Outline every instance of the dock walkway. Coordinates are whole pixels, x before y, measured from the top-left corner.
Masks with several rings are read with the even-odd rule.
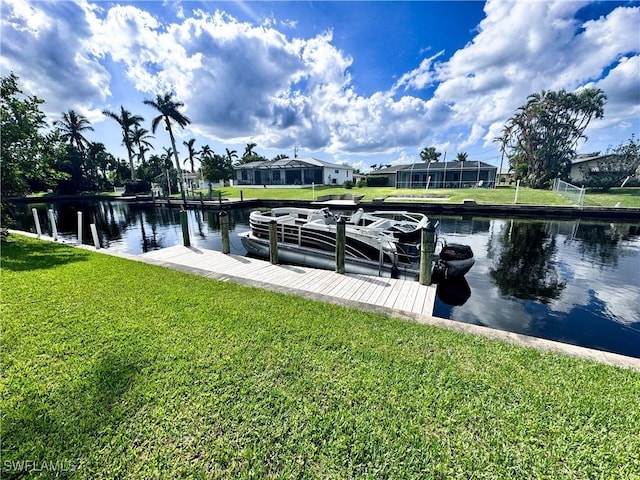
[[[340,274],[330,271],[290,265],[275,265],[263,260],[230,254],[226,255],[219,252],[198,247],[186,247],[178,245],[142,254],[138,257],[143,261],[202,275],[211,278],[236,282],[272,290],[298,294],[308,298],[409,318],[432,316],[436,293],[435,286],[420,285],[417,281],[353,274]]]

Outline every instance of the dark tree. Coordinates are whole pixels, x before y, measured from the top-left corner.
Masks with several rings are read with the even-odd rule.
[[[557,92],[547,91],[530,95],[526,104],[519,108],[514,116],[507,121],[501,136],[495,139],[500,145],[500,149],[508,157],[511,170],[515,172],[516,178],[522,180],[524,184],[533,188],[548,188],[553,180],[558,177],[567,179],[571,164],[571,160],[575,155],[577,144],[580,139],[586,139],[584,131],[592,119],[603,117],[606,95],[599,89],[588,88],[572,93],[561,90]]]
[[[431,162],[438,162],[441,155],[441,153],[436,151],[435,147],[428,147],[423,149],[420,153],[420,157],[422,161],[426,163]]]

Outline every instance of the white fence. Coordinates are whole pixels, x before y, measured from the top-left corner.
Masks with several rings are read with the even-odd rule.
[[[585,193],[585,188],[576,186],[569,183],[556,178],[554,181],[553,190],[561,195],[566,198],[573,203],[579,206],[583,206]]]

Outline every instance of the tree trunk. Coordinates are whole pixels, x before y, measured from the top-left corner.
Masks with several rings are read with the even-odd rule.
[[[178,155],[177,151],[174,137],[172,131],[169,120],[165,117],[166,128],[169,133],[173,151],[176,165],[178,172],[181,185],[181,195],[183,204],[186,204],[185,185],[182,170],[180,166]]]

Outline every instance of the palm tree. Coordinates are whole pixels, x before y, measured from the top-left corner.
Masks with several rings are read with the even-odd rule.
[[[465,152],[459,152],[456,157],[456,161],[461,161],[463,162],[468,160],[468,154]]]
[[[136,179],[135,169],[133,157],[133,153],[131,135],[132,127],[141,125],[139,124],[145,119],[138,115],[133,115],[122,106],[120,115],[106,109],[102,111],[104,115],[118,122],[121,127],[123,135],[123,142],[127,150],[131,173],[131,179],[134,180]]]
[[[235,159],[238,159],[237,151],[235,150],[229,150],[227,147],[226,149],[226,153],[227,157],[232,164],[235,157]]]
[[[149,131],[143,128],[136,124],[130,134],[132,145],[138,146],[138,151],[137,156],[141,161],[143,165],[147,163],[146,162],[145,153],[154,148],[154,146],[146,139],[150,139],[155,138],[151,135],[149,135]]]
[[[433,161],[438,162],[440,157],[441,153],[436,151],[437,150],[433,147],[427,147],[429,148],[425,148],[420,152],[420,156],[421,160],[428,163]]]
[[[244,154],[243,155],[243,160],[253,157],[256,153],[252,150],[258,145],[256,143],[250,142],[252,143],[247,143]]]
[[[171,121],[175,122],[183,128],[187,125],[191,123],[190,119],[182,114],[179,109],[185,105],[181,102],[173,100],[173,93],[165,93],[164,96],[157,94],[155,100],[144,100],[144,104],[151,106],[157,110],[160,114],[153,119],[152,124],[152,131],[155,132],[160,122],[164,121],[165,125],[165,129],[169,132],[171,143],[176,165],[180,176],[182,199],[186,204],[184,178],[180,167],[177,149],[176,150],[175,140],[171,126]]]
[[[60,120],[54,121],[54,125],[57,126],[61,134],[60,137],[63,142],[68,142],[70,145],[75,147],[80,153],[84,152],[91,142],[84,137],[83,132],[91,130],[92,132],[94,130],[89,121],[84,115],[76,113],[73,109],[67,112],[63,112]]]
[[[183,144],[187,147],[188,151],[188,156],[184,161],[185,165],[188,160],[190,163],[191,169],[191,173],[195,173],[194,165],[194,161],[197,157],[197,153],[195,149],[194,148],[195,138],[191,138],[191,139],[187,141],[183,141]]]
[[[201,149],[199,152],[200,158],[207,158],[213,155],[215,153],[214,152],[208,144],[205,144]]]

